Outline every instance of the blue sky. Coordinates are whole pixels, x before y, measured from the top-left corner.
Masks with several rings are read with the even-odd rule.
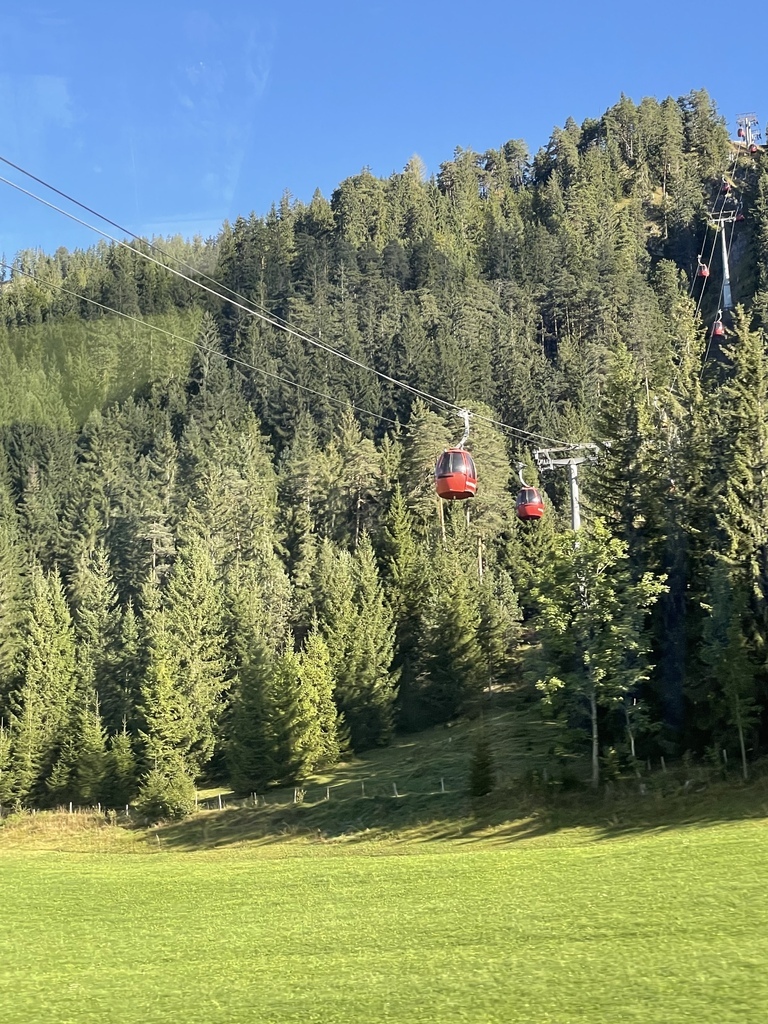
[[[253,211],[262,215],[286,191],[307,202],[317,187],[328,197],[340,181],[366,167],[386,177],[418,153],[431,174],[460,146],[480,151],[522,137],[533,153],[566,118],[598,117],[624,93],[637,102],[644,96],[675,96],[706,87],[735,133],[734,117],[749,110],[768,121],[768,77],[762,69],[768,18],[764,4],[748,0],[732,11],[723,2],[626,4],[602,2],[486,0],[481,4],[431,0],[391,0],[387,3],[236,0],[141,0],[113,5],[106,0],[28,1],[3,12],[0,71],[0,153],[139,234],[215,234],[224,219]],[[90,246],[98,237],[0,183],[0,253],[10,256],[23,247]],[[0,166],[0,175],[24,183],[20,175]]]

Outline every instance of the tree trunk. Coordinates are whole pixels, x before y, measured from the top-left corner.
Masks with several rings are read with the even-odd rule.
[[[626,703],[625,702],[624,708],[627,732],[630,744],[632,761],[636,761],[635,738],[631,725],[631,721]]]
[[[742,764],[742,771],[744,780],[748,780],[748,769],[743,728],[741,718],[739,705],[737,698],[736,707],[736,712],[735,716],[739,739]]]
[[[594,788],[597,788],[599,784],[599,744],[596,697],[594,686],[590,690],[589,698],[590,706],[590,713],[592,732],[592,772],[591,783]]]

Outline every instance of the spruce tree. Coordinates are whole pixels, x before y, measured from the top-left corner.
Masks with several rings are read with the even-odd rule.
[[[358,612],[355,642],[352,647],[353,669],[347,671],[348,689],[351,700],[345,700],[342,709],[356,748],[386,744],[390,740],[393,727],[394,704],[397,690],[397,680],[392,671],[395,632],[393,616],[382,585],[370,537],[366,534],[362,538],[355,555],[356,605]],[[341,692],[341,682],[337,674],[337,684]]]
[[[398,727],[407,730],[418,729],[422,723],[419,695],[427,654],[424,620],[424,614],[429,594],[430,564],[425,549],[416,539],[413,520],[399,484],[395,490],[389,512],[385,540],[388,558],[388,592],[395,623],[395,642],[392,666],[398,680],[398,690],[396,706]]]
[[[495,777],[492,747],[482,728],[476,740],[470,764],[470,779],[469,783],[470,795],[474,798],[481,798],[491,793],[495,784]]]
[[[439,500],[435,493],[434,474],[435,464],[442,450],[450,446],[451,434],[444,421],[417,399],[414,405],[403,442],[403,453],[401,467],[401,480],[403,491],[420,536],[437,536],[439,531]]]
[[[29,606],[24,647],[22,653],[22,672],[19,690],[14,695],[13,730],[14,734],[13,767],[15,778],[15,796],[23,802],[45,794],[45,782],[67,739],[71,713],[76,690],[75,637],[60,578],[56,572],[46,575],[37,563],[32,564],[29,579]]]
[[[706,693],[713,715],[713,738],[722,740],[729,730],[735,731],[738,740],[744,780],[748,778],[747,737],[759,718],[756,681],[758,668],[744,632],[744,619],[747,603],[745,574],[738,570],[730,570],[721,560],[712,568],[709,601],[706,607],[708,615],[704,622],[700,657],[704,664],[708,683]]]
[[[646,613],[663,589],[663,580],[648,572],[636,581],[629,563],[626,542],[611,537],[608,528],[600,518],[595,518],[588,531],[581,529],[576,542],[571,534],[561,537],[553,562],[540,568],[535,598],[539,607],[538,625],[546,666],[545,673],[538,685],[550,706],[568,709],[573,719],[580,714],[584,717],[590,738],[591,782],[597,787],[600,776],[600,741],[598,707],[617,708],[647,678],[649,639],[645,626]]]
[[[24,605],[24,569],[27,561],[23,548],[16,515],[11,496],[3,480],[0,484],[0,717],[8,714],[10,694],[17,680],[19,654],[23,641]]]
[[[130,736],[125,728],[121,732],[111,737],[106,755],[102,785],[103,800],[106,806],[113,809],[119,809],[133,801],[137,794],[138,784],[137,773],[137,764]]]
[[[102,723],[96,691],[92,689],[89,693],[82,694],[81,702],[76,715],[75,728],[77,750],[73,770],[73,789],[77,802],[82,805],[92,806],[102,801],[104,792],[104,781],[107,768],[106,732]]]
[[[93,680],[103,718],[108,729],[117,730],[126,711],[121,691],[115,687],[114,665],[118,643],[119,615],[117,593],[113,583],[107,552],[103,544],[99,544],[91,557],[84,553],[79,559],[70,588],[74,609],[75,628],[78,641],[78,663],[81,676]]]
[[[317,610],[319,627],[328,647],[332,671],[336,682],[335,697],[338,708],[349,730],[353,749],[358,750],[388,743],[392,731],[396,683],[391,670],[394,651],[394,620],[384,594],[370,539],[365,534],[354,556],[345,551],[336,551],[328,541],[322,547],[316,575]]]
[[[435,560],[432,592],[426,618],[429,651],[419,695],[424,725],[446,722],[474,708],[487,682],[487,672],[479,639],[480,617],[472,563],[465,559],[458,549],[440,551]]]
[[[183,761],[195,775],[199,773],[211,758],[215,746],[217,725],[223,709],[224,697],[228,684],[222,591],[208,546],[202,537],[190,533],[183,546],[171,572],[163,598],[165,607],[162,613],[167,640],[164,645],[164,665],[169,674],[168,682],[179,695],[175,698],[183,707],[188,730],[183,737]]]
[[[319,768],[331,766],[338,762],[341,751],[340,722],[334,701],[334,682],[328,649],[318,629],[314,628],[307,637],[298,659],[299,699],[298,719],[301,724],[301,730],[296,740],[297,755],[300,763],[300,774],[311,774]]]
[[[263,792],[269,784],[292,781],[301,770],[302,760],[297,744],[297,734],[300,730],[299,685],[298,667],[293,653],[276,655],[265,650],[256,637],[252,638],[239,667],[234,684],[226,750],[226,760],[232,785],[237,793]]]
[[[486,572],[478,587],[478,608],[480,616],[478,631],[478,640],[484,659],[488,688],[492,691],[496,686],[504,687],[509,686],[515,678],[517,650],[521,629],[520,624],[522,616],[517,597],[509,575],[501,568],[493,572]]]
[[[13,771],[12,742],[12,734],[4,719],[0,718],[0,807],[7,807],[12,801],[15,790],[15,781]]]

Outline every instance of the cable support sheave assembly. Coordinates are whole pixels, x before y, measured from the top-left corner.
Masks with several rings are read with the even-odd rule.
[[[462,414],[462,406],[440,398],[365,364],[339,349],[330,346],[225,286],[171,254],[167,253],[154,243],[142,238],[10,161],[0,155],[1,161],[81,208],[133,238],[139,245],[151,248],[215,285],[212,287],[165,263],[137,247],[115,237],[1,175],[0,180],[23,194],[101,236],[114,244],[124,248],[216,298],[269,325],[378,377],[382,380],[406,391],[430,404]],[[541,440],[558,446],[569,447],[571,443],[558,440],[536,432],[527,430],[475,413],[472,417],[507,432],[521,441]],[[266,372],[241,360],[241,364],[260,372]],[[373,416],[378,416],[365,410],[357,410]],[[287,383],[294,382],[277,377]],[[232,294],[223,294],[221,289]]]
[[[701,276],[703,282],[696,305],[696,316],[700,312],[709,277],[709,271],[717,242],[718,231],[723,230],[727,224],[731,223],[731,231],[727,246],[727,254],[729,258],[733,239],[735,220],[739,218],[741,210],[741,201],[735,209],[726,215],[726,206],[730,200],[731,183],[724,174],[714,200],[707,214],[707,222],[701,252],[698,257],[698,268],[692,279],[689,295],[693,296],[697,279]],[[739,179],[746,180],[746,167],[739,175],[738,160],[738,152],[734,152],[730,163],[734,166],[733,186],[738,187]],[[723,278],[721,285],[717,305],[719,310],[722,304],[725,282]],[[713,231],[712,245],[707,255],[705,252],[710,227]],[[702,266],[706,272],[701,272]],[[706,254],[706,259],[702,259]]]

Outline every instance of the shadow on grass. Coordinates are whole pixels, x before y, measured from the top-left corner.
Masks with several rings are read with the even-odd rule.
[[[584,829],[584,841],[603,841],[639,834],[768,817],[768,777],[745,784],[719,780],[694,786],[667,776],[638,783],[612,784],[596,792],[579,789],[565,793],[555,789],[508,786],[475,803],[460,791],[361,796],[343,799],[202,811],[186,821],[158,826],[149,839],[167,849],[186,851],[219,849],[240,845],[270,846],[292,842],[307,845],[350,847],[378,843],[387,851],[398,845],[454,843],[497,847]]]
[[[188,851],[252,844],[267,846],[289,842],[347,847],[378,843],[382,852],[402,845],[452,843],[498,845],[539,839],[570,830],[584,829],[584,841],[611,839],[634,833],[768,817],[768,764],[754,764],[754,781],[744,785],[734,774],[723,780],[718,770],[682,762],[666,771],[659,770],[605,785],[597,793],[579,783],[586,762],[559,769],[575,773],[569,784],[552,782],[552,725],[542,721],[536,707],[514,697],[503,697],[484,710],[483,718],[465,719],[411,736],[399,736],[391,746],[372,751],[294,788],[274,789],[235,806],[219,809],[217,796],[203,804],[200,812],[184,822],[162,825],[151,832],[150,841],[166,848]],[[498,786],[492,795],[474,803],[467,794],[471,758],[480,729],[493,748]]]

